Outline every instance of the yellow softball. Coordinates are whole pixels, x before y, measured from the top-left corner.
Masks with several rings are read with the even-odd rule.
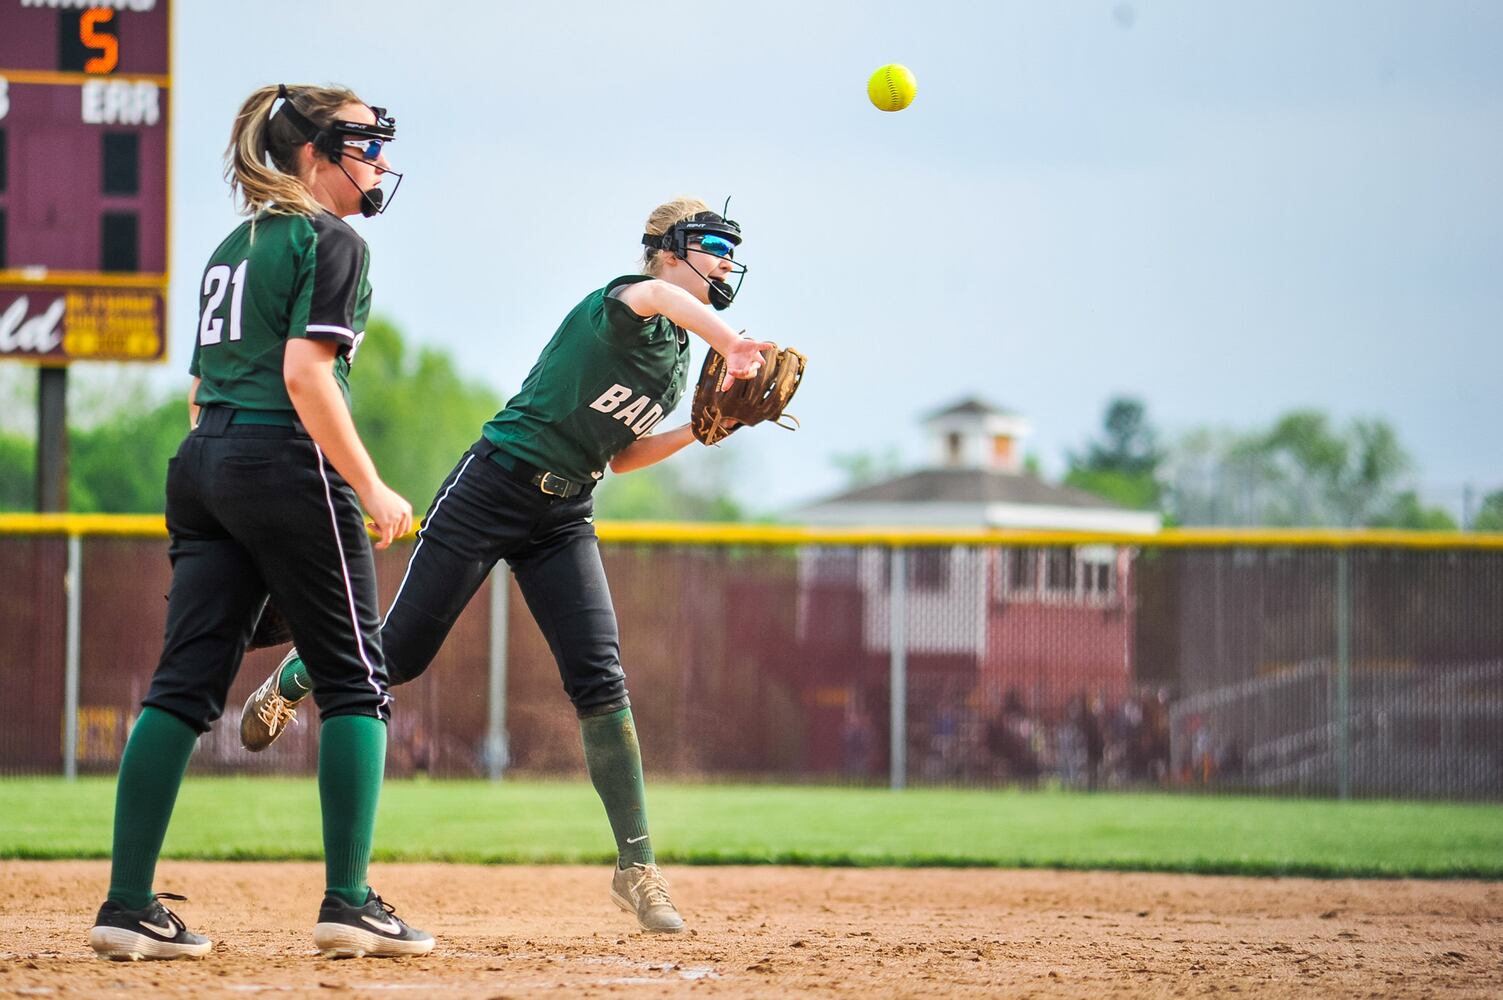
[[[911,104],[916,94],[916,81],[912,72],[905,66],[898,64],[890,64],[881,67],[872,74],[868,82],[868,95],[871,102],[878,109],[885,112],[894,112],[903,110]]]

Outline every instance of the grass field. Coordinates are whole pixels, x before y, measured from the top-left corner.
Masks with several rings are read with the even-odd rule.
[[[1043,867],[1331,877],[1503,877],[1503,806],[1443,803],[1302,800],[1174,795],[913,789],[904,792],[818,787],[657,784],[650,789],[649,807],[659,859],[668,863],[776,863],[846,865]],[[382,795],[376,850],[378,860],[525,863],[605,861],[613,853],[604,814],[589,784],[561,782],[435,782],[389,781]],[[295,860],[321,857],[316,785],[309,779],[197,778],[185,782],[163,853],[174,858]],[[71,784],[58,779],[0,780],[0,858],[101,858],[109,855],[114,784],[111,779],[85,778]]]

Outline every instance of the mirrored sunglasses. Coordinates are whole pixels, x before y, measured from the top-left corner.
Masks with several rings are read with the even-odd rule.
[[[373,162],[380,157],[386,140],[380,139],[357,139],[343,141],[343,146],[360,150],[360,155],[366,160]]]
[[[695,248],[718,257],[734,258],[735,246],[728,240],[718,236],[706,235],[696,241]]]

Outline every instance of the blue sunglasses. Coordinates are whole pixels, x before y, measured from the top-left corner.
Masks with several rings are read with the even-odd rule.
[[[362,140],[343,140],[343,146],[360,150],[360,154],[365,160],[373,162],[380,157],[386,140],[380,139]]]
[[[718,257],[734,259],[735,246],[728,240],[718,236],[706,235],[698,239],[692,247]]]

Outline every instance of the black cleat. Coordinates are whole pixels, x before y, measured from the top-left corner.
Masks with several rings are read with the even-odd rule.
[[[391,957],[424,956],[433,949],[435,941],[432,935],[409,926],[395,915],[394,908],[385,902],[371,889],[363,906],[352,906],[333,896],[326,896],[321,906],[314,932],[314,943],[325,958]]]
[[[181,919],[161,903],[160,899],[186,900],[183,896],[167,893],[158,893],[146,908],[129,910],[112,900],[104,903],[89,934],[89,943],[100,957],[116,961],[165,960],[180,958],[199,958],[211,951],[212,943],[208,938],[190,932]]]

